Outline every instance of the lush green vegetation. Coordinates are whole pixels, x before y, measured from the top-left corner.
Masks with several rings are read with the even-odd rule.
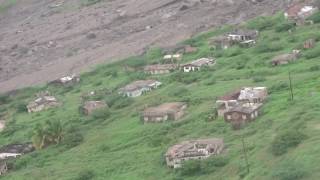
[[[37,129],[55,133],[50,133],[54,137],[61,137],[58,143],[51,141],[47,147],[17,159],[14,163],[14,169],[3,179],[16,180],[30,179],[39,180],[54,180],[101,179],[124,180],[159,179],[166,180],[179,179],[184,180],[231,179],[277,179],[281,180],[304,179],[316,179],[320,176],[319,157],[320,145],[320,105],[319,64],[320,54],[313,50],[303,50],[303,55],[297,62],[273,68],[269,61],[276,55],[288,52],[302,45],[305,40],[312,38],[320,39],[319,24],[302,27],[292,28],[292,32],[288,32],[289,27],[281,16],[257,18],[244,26],[261,30],[257,46],[248,49],[236,47],[223,51],[211,48],[208,43],[209,38],[227,31],[228,27],[204,33],[184,42],[199,47],[199,52],[184,56],[183,62],[206,56],[218,55],[217,65],[204,71],[187,74],[178,72],[160,76],[153,76],[131,71],[131,67],[138,67],[160,61],[162,55],[160,49],[152,49],[144,56],[130,58],[117,63],[99,66],[96,70],[82,75],[81,83],[71,88],[49,86],[25,89],[9,96],[0,96],[0,113],[8,120],[8,127],[0,136],[1,144],[31,141]],[[242,130],[235,131],[220,118],[213,118],[215,98],[242,86],[267,86],[271,95],[263,108],[263,115]],[[208,137],[223,137],[227,148],[226,154],[203,161],[190,161],[182,169],[174,170],[166,167],[163,155],[170,146],[183,140]],[[170,101],[185,101],[189,103],[188,112],[182,121],[159,124],[143,124],[139,116],[144,107]],[[134,80],[147,78],[157,79],[164,83],[162,87],[136,99],[119,97],[116,92],[118,88]],[[38,113],[28,114],[22,106],[34,98],[34,94],[42,90],[48,90],[63,103],[61,107]],[[79,112],[79,106],[88,98],[106,100],[111,108],[99,111],[88,117]],[[241,136],[245,141],[251,171],[247,171],[243,153]],[[288,76],[289,70],[292,76],[294,100],[290,99]],[[84,97],[84,94],[94,90],[99,92],[93,97]],[[315,48],[320,49],[319,42]],[[56,131],[47,129],[60,129]],[[55,125],[49,125],[52,121]]]

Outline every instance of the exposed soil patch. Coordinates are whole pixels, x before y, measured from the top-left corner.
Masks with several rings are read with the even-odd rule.
[[[146,48],[152,46],[170,46],[191,36],[200,31],[225,24],[236,24],[258,15],[272,14],[286,6],[286,0],[267,0],[256,2],[252,0],[105,0],[90,6],[82,6],[83,0],[24,0],[16,3],[0,13],[0,92],[2,92],[46,82],[68,74],[88,70],[94,65],[101,63],[109,62],[140,53]],[[7,0],[0,0],[1,5]]]

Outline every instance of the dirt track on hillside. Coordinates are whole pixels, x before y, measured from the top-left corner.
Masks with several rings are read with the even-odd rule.
[[[166,47],[172,45],[202,31],[225,24],[237,24],[247,19],[260,15],[269,15],[286,6],[285,0],[262,0],[258,3],[251,0],[106,0],[91,6],[82,6],[79,0],[24,0],[14,5],[4,12],[0,12],[0,93],[24,87],[47,82],[62,76],[87,70],[99,63],[111,62],[132,55],[143,53],[144,49],[154,46]],[[1,4],[6,0],[0,0]]]

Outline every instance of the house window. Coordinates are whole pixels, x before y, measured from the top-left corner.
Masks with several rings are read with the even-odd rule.
[[[247,119],[247,116],[246,115],[242,115],[242,119],[245,120]]]
[[[231,115],[227,115],[227,119],[231,120]]]

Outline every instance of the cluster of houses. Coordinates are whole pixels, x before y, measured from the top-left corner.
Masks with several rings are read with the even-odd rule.
[[[219,117],[224,118],[225,122],[231,124],[234,129],[239,129],[248,123],[255,120],[261,114],[261,109],[268,96],[268,92],[266,87],[244,87],[220,97],[216,100],[216,112]],[[180,168],[186,160],[200,160],[223,153],[225,148],[223,139],[219,138],[212,138],[210,139],[203,139],[184,141],[169,148],[165,155],[167,166],[174,168]],[[189,45],[178,48],[178,53],[167,54],[163,58],[164,64],[147,65],[143,69],[144,73],[155,75],[162,74],[166,74],[176,70],[180,70],[187,73],[200,70],[205,67],[215,66],[216,62],[215,58],[201,58],[185,64],[179,64],[182,59],[182,54],[197,52],[197,48]],[[188,106],[187,102],[167,102],[156,106],[146,107],[141,113],[141,119],[146,123],[160,123],[168,121],[179,121],[186,113]],[[254,45],[260,33],[255,30],[236,29],[226,34],[212,38],[211,43],[216,49],[226,49],[236,44],[244,47],[248,47]],[[119,89],[118,94],[128,97],[137,97],[156,89],[162,85],[160,81],[150,79],[146,80],[138,80],[130,83]],[[8,170],[7,161],[33,151],[32,144],[13,144],[0,148],[0,175],[4,174]],[[297,3],[289,7],[285,12],[285,16],[288,20],[293,21],[298,25],[305,24],[308,18],[313,14],[319,10],[316,7],[305,3]],[[29,113],[37,112],[60,106],[62,104],[53,96],[48,92],[37,94],[36,99],[29,103],[27,107]],[[287,64],[298,59],[300,55],[300,50],[294,50],[290,53],[278,55],[272,59],[271,64],[275,66]],[[104,101],[85,101],[81,107],[81,112],[88,116],[99,109],[108,108],[108,104]],[[80,77],[75,75],[60,78],[49,83],[66,87],[72,86],[80,82]],[[303,44],[303,48],[308,49],[315,47],[315,39],[309,39]],[[0,132],[5,126],[5,121],[0,120]],[[93,90],[89,95],[96,95]]]
[[[225,121],[231,124],[234,129],[238,129],[250,122],[256,119],[260,114],[260,110],[268,95],[267,88],[265,87],[245,87],[230,93],[218,98],[216,102],[216,107],[218,116],[223,117]]]

